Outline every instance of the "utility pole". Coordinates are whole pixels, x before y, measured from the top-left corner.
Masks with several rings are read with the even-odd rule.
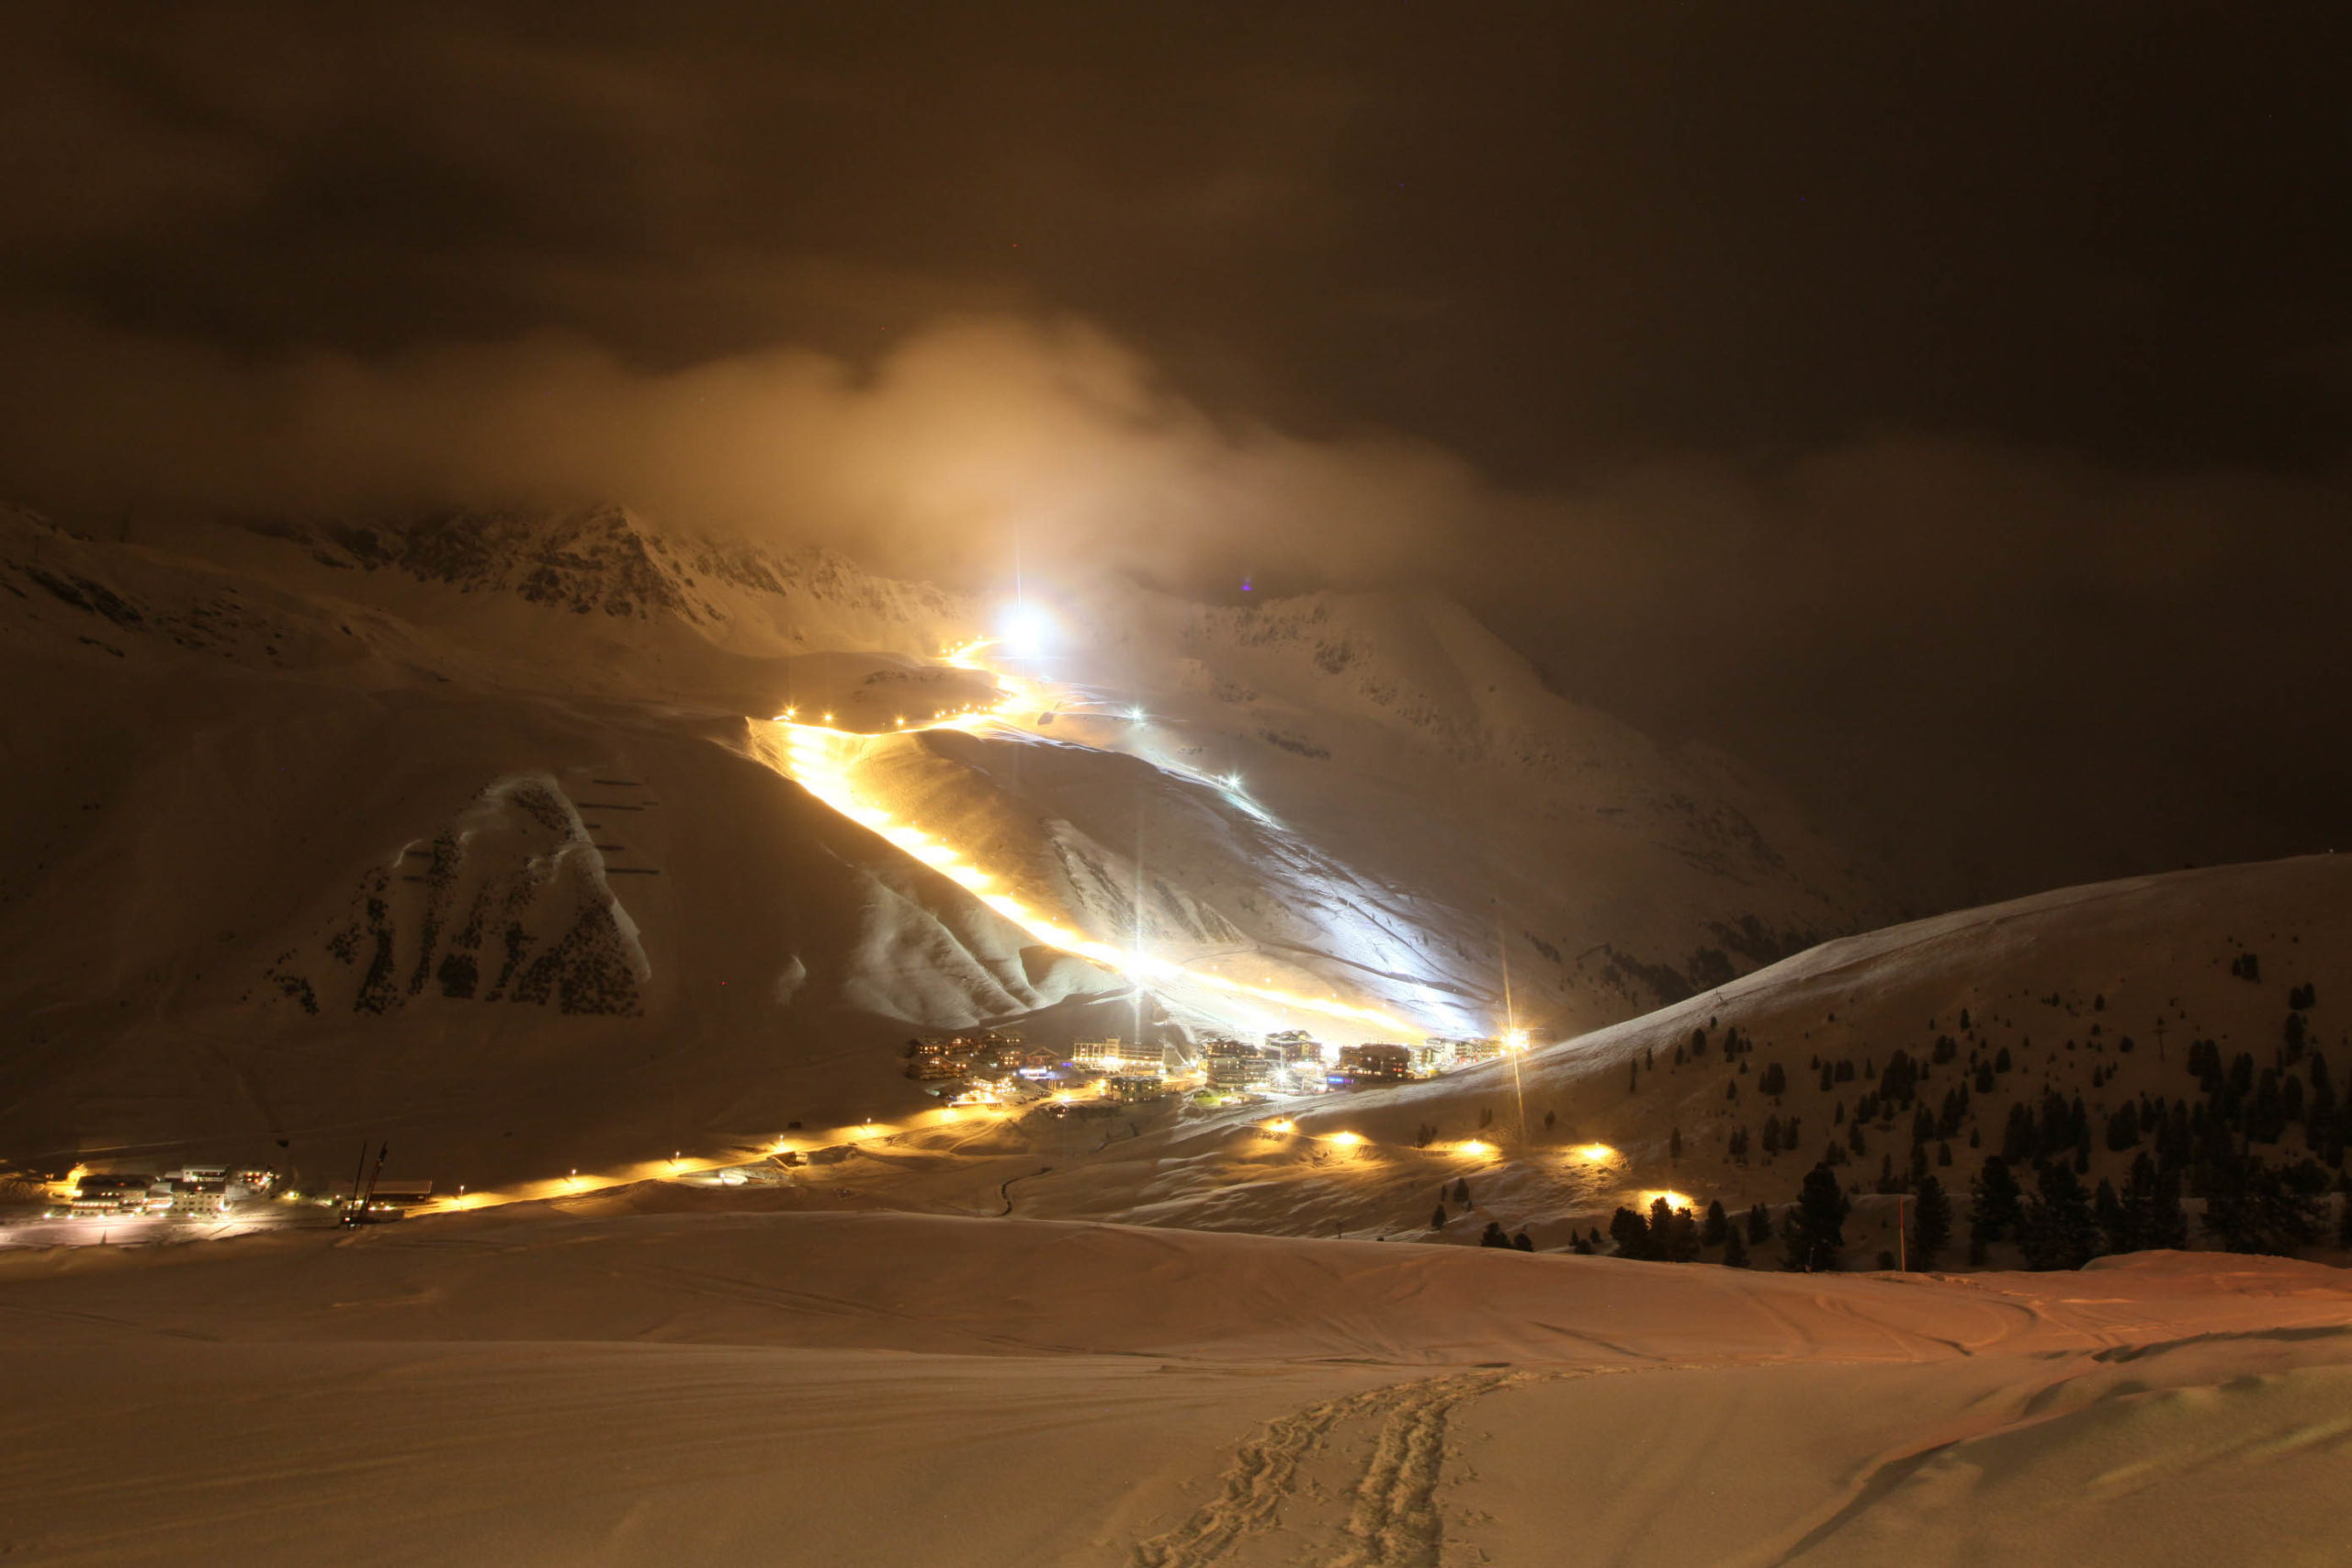
[[[354,1181],[352,1196],[346,1213],[357,1213],[363,1202],[368,1156],[367,1140],[363,1138]]]
[[[1528,1157],[1529,1145],[1521,1058],[1526,1041],[1517,1024],[1510,973],[1507,940],[1504,931],[1498,897],[1495,902],[1495,919],[1498,959],[1506,1019],[1505,1048],[1512,1065],[1519,1134],[1522,1158]]]
[[[1145,1043],[1147,1024],[1146,1010],[1148,1006],[1142,968],[1146,939],[1145,907],[1147,883],[1145,866],[1145,816],[1147,801],[1142,777],[1138,774],[1135,795],[1136,831],[1134,911],[1134,953],[1136,991],[1135,1036],[1139,1047]]]

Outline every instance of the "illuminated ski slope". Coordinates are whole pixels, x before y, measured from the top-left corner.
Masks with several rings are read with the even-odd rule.
[[[1097,939],[1001,891],[1003,879],[973,863],[961,849],[896,818],[891,812],[859,793],[855,775],[869,749],[889,736],[946,728],[976,734],[1002,722],[1007,715],[1051,705],[1048,683],[991,669],[979,660],[989,643],[983,639],[948,650],[944,659],[951,666],[987,673],[995,681],[999,698],[989,708],[967,707],[898,725],[892,731],[869,734],[836,728],[828,713],[812,721],[791,710],[774,720],[784,734],[785,772],[820,801],[963,886],[1039,943],[1101,965],[1144,987],[1180,986],[1226,998],[1369,1025],[1401,1039],[1419,1039],[1429,1032],[1388,1013],[1329,996],[1316,996],[1251,984],[1140,953]]]
[[[987,642],[971,642],[945,652],[944,663],[989,675],[996,684],[996,701],[898,722],[891,730],[869,733],[838,728],[829,712],[806,720],[794,709],[773,720],[781,739],[780,770],[829,807],[963,886],[1035,942],[1102,966],[1143,987],[1178,990],[1211,1007],[1221,998],[1245,1012],[1250,1004],[1333,1018],[1368,1026],[1396,1040],[1420,1039],[1426,1032],[1375,1008],[1245,982],[1120,948],[1093,937],[1002,892],[1003,879],[972,862],[961,849],[906,822],[858,793],[856,775],[862,760],[893,736],[944,728],[981,734],[1019,712],[1050,709],[1062,696],[1050,683],[989,668],[978,660]],[[608,1170],[582,1171],[491,1190],[461,1191],[435,1199],[416,1212],[447,1213],[530,1201],[580,1197],[639,1181],[700,1176],[789,1152],[808,1153],[973,1122],[978,1127],[1007,1114],[1001,1107],[944,1107],[897,1122],[873,1122],[705,1156],[684,1153]],[[1311,1134],[1279,1121],[1267,1130],[1322,1140],[1346,1153],[1367,1141],[1351,1130]],[[1458,1151],[1474,1158],[1492,1159],[1498,1151],[1473,1140]]]

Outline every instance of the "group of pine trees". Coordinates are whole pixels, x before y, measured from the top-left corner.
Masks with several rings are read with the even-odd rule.
[[[1760,1204],[1748,1211],[1744,1222],[1734,1221],[1718,1200],[1710,1203],[1702,1218],[1662,1197],[1653,1201],[1646,1213],[1621,1205],[1612,1215],[1607,1239],[1614,1256],[1651,1261],[1696,1262],[1709,1250],[1720,1249],[1719,1262],[1730,1268],[1751,1267],[1750,1247],[1770,1239],[1773,1233],[1768,1213]],[[1572,1240],[1571,1250],[1580,1255],[1595,1255],[1604,1244],[1599,1229]]]
[[[1472,1197],[1466,1178],[1456,1179],[1450,1189],[1441,1184],[1438,1201],[1431,1214],[1430,1229],[1442,1232],[1449,1222],[1448,1199],[1466,1212],[1472,1206]],[[1500,1224],[1490,1219],[1486,1224],[1479,1241],[1481,1247],[1498,1247],[1528,1252],[1535,1250],[1532,1240],[1524,1228],[1515,1234],[1506,1233]]]
[[[2120,1190],[2106,1180],[2086,1188],[2067,1159],[2041,1160],[2033,1167],[2031,1190],[2021,1185],[2005,1156],[1989,1154],[1970,1186],[1968,1262],[1983,1267],[1994,1244],[2013,1245],[2032,1270],[2073,1269],[2101,1255],[2188,1247],[2190,1230],[2179,1175],[2143,1150]],[[2279,1169],[2240,1157],[2233,1165],[2209,1167],[2204,1231],[2232,1252],[2289,1254],[2323,1239],[2320,1195]],[[1621,1206],[1612,1216],[1607,1238],[1613,1256],[1650,1261],[1690,1262],[1718,1247],[1725,1266],[1750,1267],[1752,1248],[1774,1236],[1775,1227],[1760,1203],[1735,1222],[1716,1200],[1702,1218],[1660,1198],[1645,1213]],[[1809,1171],[1777,1227],[1783,1268],[1804,1271],[1831,1271],[1840,1265],[1852,1202],[1831,1167],[1822,1162]],[[1916,1270],[1935,1268],[1951,1243],[1955,1211],[1942,1183],[1930,1173],[1912,1186],[1905,1222],[1905,1264]],[[1596,1229],[1572,1243],[1572,1251],[1591,1256],[1603,1241]],[[2352,1247],[2352,1204],[2347,1204],[2336,1240]]]
[[[2309,1029],[2315,987],[2290,987],[2288,1014],[2270,1066],[2259,1066],[2250,1052],[2225,1058],[2215,1041],[2192,1041],[2186,1060],[2199,1092],[2176,1098],[2146,1093],[2095,1114],[2081,1097],[2052,1090],[2009,1105],[1997,1145],[1968,1183],[1968,1262],[1982,1267],[1995,1245],[2013,1246],[2030,1269],[2072,1269],[2100,1255],[2188,1246],[2191,1227],[2184,1199],[2202,1201],[2201,1232],[2229,1252],[2290,1254],[2326,1240],[2325,1201],[2331,1189],[2346,1194],[2334,1239],[2352,1247],[2352,1177],[2341,1173],[2352,1143],[2352,1091],[2340,1090]],[[1776,1228],[1761,1203],[1736,1222],[1716,1201],[1700,1217],[1657,1199],[1646,1212],[1618,1208],[1605,1239],[1597,1228],[1573,1239],[1573,1250],[1657,1261],[1690,1262],[1719,1249],[1722,1264],[1747,1268],[1755,1248],[1778,1236],[1784,1268],[1815,1270],[1838,1267],[1851,1202],[1834,1168],[1871,1152],[1872,1123],[1890,1133],[1908,1115],[1908,1172],[1897,1170],[1893,1149],[1882,1152],[1878,1192],[1906,1195],[1904,1251],[1912,1269],[1933,1268],[1951,1245],[1957,1217],[1951,1195],[1932,1169],[1953,1165],[1952,1143],[1965,1131],[1969,1149],[1984,1142],[1972,1117],[1976,1098],[1992,1094],[2014,1065],[2007,1045],[1969,1059],[1938,1096],[1926,1091],[1932,1068],[1956,1061],[1962,1043],[1943,1033],[1923,1058],[1897,1048],[1885,1062],[1813,1059],[1821,1091],[1860,1081],[1850,1121],[1843,1099],[1833,1106],[1829,1142]],[[1800,1147],[1802,1119],[1775,1112],[1763,1119],[1758,1142],[1766,1157]],[[2086,1182],[2098,1145],[2133,1158],[2122,1182]],[[1756,1043],[1733,1026],[1716,1048],[1744,1076]],[[1775,1061],[1755,1075],[1754,1090],[1779,1105],[1790,1075]],[[1709,1029],[1697,1029],[1672,1055],[1677,1067],[1710,1055]],[[2302,1156],[2274,1162],[2260,1150],[2283,1144],[2290,1128],[2301,1128]],[[1725,1153],[1744,1166],[1752,1143],[1746,1124],[1730,1132]],[[1490,1221],[1481,1245],[1531,1248]],[[2247,953],[2231,965],[2233,976],[2259,984],[2258,961]],[[2112,1081],[2120,1063],[2093,1066],[2092,1089]],[[1657,1065],[1652,1053],[1630,1065],[1631,1083]],[[1447,1215],[1442,1201],[1431,1222],[1442,1229]],[[1454,1197],[1467,1207],[1466,1184],[1456,1183]]]
[[[2186,1062],[2197,1092],[2177,1098],[2146,1093],[2095,1115],[2081,1098],[2052,1090],[2010,1104],[1996,1148],[1971,1183],[1970,1259],[1982,1263],[1991,1243],[2012,1242],[2033,1269],[2072,1268],[2103,1253],[2187,1246],[2190,1231],[2183,1197],[2203,1201],[2202,1231],[2226,1250],[2286,1255],[2325,1240],[2325,1198],[2331,1189],[2348,1195],[2336,1227],[2338,1244],[2352,1247],[2352,1176],[2343,1172],[2352,1144],[2352,1094],[2337,1087],[2324,1055],[2312,1046],[2309,1015],[2318,1003],[2315,986],[2290,986],[2279,1044],[2267,1066],[2243,1051],[2226,1059],[2215,1041],[2192,1041]],[[1866,1061],[1850,1122],[1842,1100],[1831,1111],[1831,1139],[1807,1188],[1872,1146],[1865,1127],[1909,1111],[1909,1171],[1898,1172],[1891,1150],[1882,1153],[1878,1191],[1917,1193],[1909,1252],[1928,1262],[1950,1239],[1951,1202],[1930,1168],[1953,1164],[1951,1145],[1965,1127],[1971,1149],[1981,1143],[1970,1110],[2013,1066],[2007,1047],[1971,1062],[1934,1102],[1921,1090],[1927,1066],[1954,1060],[1961,1043],[1938,1036],[1928,1064],[1895,1050],[1882,1071]],[[1798,1119],[1768,1116],[1760,1133],[1765,1156],[1798,1145]],[[2133,1158],[2123,1182],[2087,1181],[2098,1145]],[[1858,1077],[1852,1061],[1815,1059],[1823,1092]],[[1827,1224],[1827,1208],[1816,1202],[1798,1248],[1812,1257]],[[1744,1165],[1751,1144],[1745,1125],[1731,1134],[1725,1152]],[[2246,953],[2232,964],[2232,974],[2259,984],[2258,960]],[[2295,1158],[2269,1156],[2299,1127],[2304,1150]],[[2118,1063],[2093,1067],[2094,1090],[2114,1079]],[[1758,1081],[1770,1094],[1785,1081],[1775,1064]]]

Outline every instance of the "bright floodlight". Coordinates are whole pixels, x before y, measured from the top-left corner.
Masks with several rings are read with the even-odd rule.
[[[1015,654],[1034,656],[1042,653],[1053,639],[1055,628],[1049,616],[1041,609],[1025,602],[1017,602],[1004,609],[1000,617],[1001,641],[1007,650]]]

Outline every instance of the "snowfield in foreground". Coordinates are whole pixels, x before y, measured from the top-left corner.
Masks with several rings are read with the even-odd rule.
[[[2352,1276],[2295,1261],[2152,1254],[2049,1276],[1803,1276],[1442,1247],[877,1213],[634,1213],[608,1200],[586,1215],[530,1205],[347,1235],[291,1233],[187,1248],[26,1253],[0,1259],[0,1355],[23,1459],[0,1483],[0,1542],[15,1560],[42,1562],[1170,1564],[2322,1562],[2352,1533],[2352,1495],[2342,1484],[2352,1423]]]

